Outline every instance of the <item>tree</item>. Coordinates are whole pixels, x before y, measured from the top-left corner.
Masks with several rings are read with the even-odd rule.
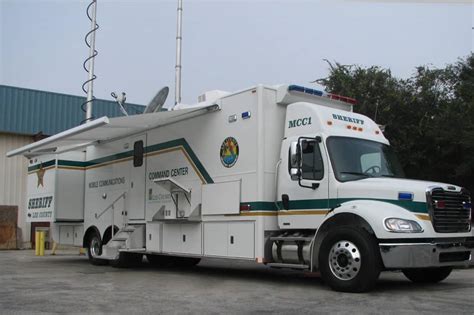
[[[385,126],[385,134],[397,152],[408,177],[412,178],[448,182],[474,189],[474,53],[469,56],[440,70],[424,66],[417,67],[414,76],[408,79],[395,78],[389,70],[377,66],[365,67],[328,62],[330,69],[329,77],[315,81],[324,86],[329,92],[352,97],[359,101],[354,110],[372,118],[378,123]]]

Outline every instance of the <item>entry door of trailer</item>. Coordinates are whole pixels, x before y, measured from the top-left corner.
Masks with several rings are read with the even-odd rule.
[[[130,163],[130,180],[129,203],[128,220],[145,220],[145,190],[146,168],[145,148],[146,146],[146,134],[141,134],[143,135],[133,136],[130,140],[130,144],[132,145],[133,153],[133,158]]]

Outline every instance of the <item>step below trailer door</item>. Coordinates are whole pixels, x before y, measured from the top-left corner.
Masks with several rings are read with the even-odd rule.
[[[146,167],[145,149],[146,143],[146,134],[141,135],[132,137],[129,144],[133,152],[133,157],[130,163],[130,188],[129,193],[128,220],[145,220],[145,189]]]

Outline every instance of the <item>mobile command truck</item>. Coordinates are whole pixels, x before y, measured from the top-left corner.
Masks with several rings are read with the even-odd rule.
[[[325,282],[338,291],[361,292],[373,288],[381,270],[401,270],[411,280],[417,282],[439,282],[447,277],[455,266],[473,266],[474,241],[471,199],[468,191],[456,185],[405,179],[397,159],[378,125],[368,117],[353,112],[353,99],[295,85],[259,86],[232,93],[214,91],[205,93],[197,104],[188,106],[179,104],[170,111],[116,118],[103,117],[10,152],[10,156],[22,154],[29,158],[27,215],[30,221],[49,221],[54,241],[61,244],[73,244],[87,248],[90,261],[94,264],[132,265],[141,262],[145,254],[151,264],[188,266],[197,264],[204,257],[247,260],[273,267],[298,269],[309,272],[319,271]]]

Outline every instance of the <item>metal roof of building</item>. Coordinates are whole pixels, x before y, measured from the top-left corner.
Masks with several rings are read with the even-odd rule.
[[[79,125],[84,118],[84,113],[81,109],[81,105],[87,99],[84,97],[64,94],[23,88],[10,86],[0,85],[0,132],[30,135],[41,133],[45,135],[53,135],[65,130]],[[115,101],[95,99],[93,109],[93,116],[97,118],[102,116],[113,117],[123,116],[118,106]],[[145,108],[144,106],[135,104],[125,104],[126,110],[131,114],[142,113]]]

